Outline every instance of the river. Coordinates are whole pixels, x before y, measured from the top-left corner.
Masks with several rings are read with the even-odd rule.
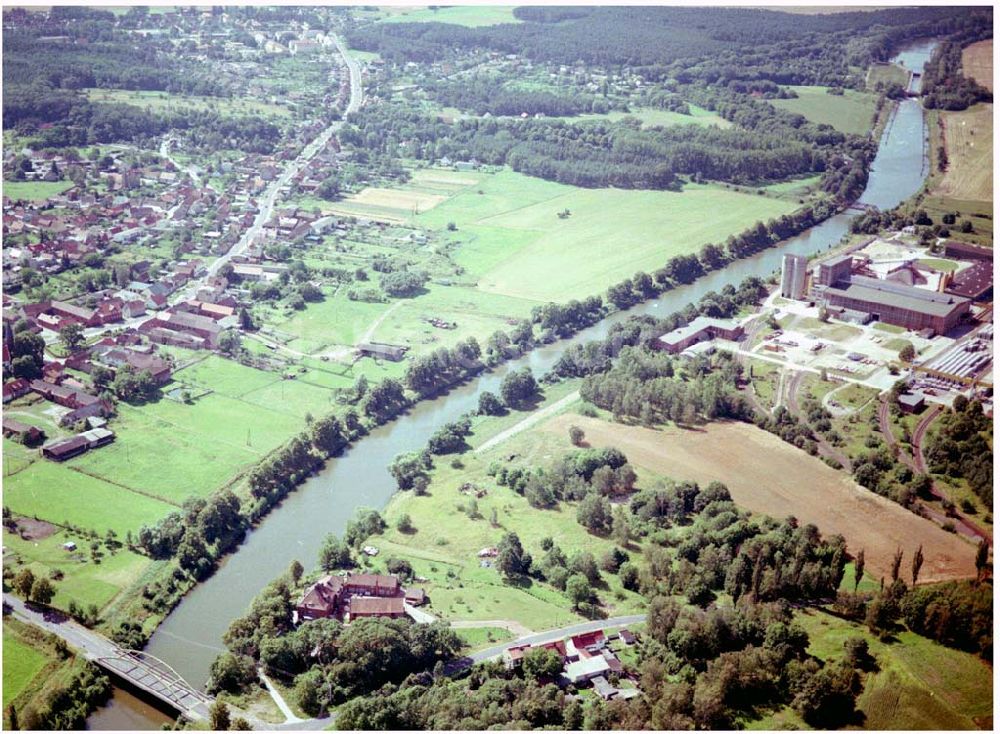
[[[193,686],[203,686],[207,680],[211,663],[223,648],[221,639],[232,620],[243,614],[262,587],[285,571],[293,559],[299,559],[307,568],[314,567],[322,539],[330,532],[341,534],[358,507],[384,507],[397,488],[386,468],[398,453],[422,449],[433,430],[476,408],[480,392],[497,390],[506,373],[527,366],[538,376],[549,370],[570,345],[605,337],[611,326],[635,314],[667,315],[728,284],[736,285],[750,275],[767,277],[779,268],[784,253],[811,255],[840,243],[854,214],[839,214],[776,247],[712,273],[690,285],[677,288],[625,312],[616,313],[569,339],[545,346],[457,388],[437,400],[422,402],[396,421],[373,431],[289,496],[251,532],[237,552],[228,557],[212,577],[195,587],[164,621],[150,640],[147,651],[167,662]],[[919,100],[904,98],[887,126],[861,202],[884,209],[893,207],[919,191],[927,172],[927,132]],[[911,70],[920,71],[934,47],[934,40],[913,45],[894,59]]]

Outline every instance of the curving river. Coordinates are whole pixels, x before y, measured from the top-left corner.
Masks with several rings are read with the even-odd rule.
[[[784,253],[811,255],[840,243],[854,215],[845,212],[767,251],[734,263],[687,286],[674,289],[658,299],[612,315],[570,339],[542,347],[521,358],[501,366],[435,400],[422,402],[393,423],[375,430],[301,486],[270,513],[211,577],[191,591],[157,629],[146,650],[170,664],[193,686],[203,686],[207,680],[211,663],[223,648],[221,639],[232,620],[243,614],[260,589],[287,569],[294,558],[312,567],[326,533],[341,533],[358,507],[383,507],[395,491],[395,483],[386,468],[397,454],[422,448],[431,432],[476,407],[481,391],[496,391],[507,372],[527,366],[538,376],[550,369],[569,345],[605,337],[611,326],[635,314],[666,315],[679,310],[706,294],[754,275],[765,277],[779,269]],[[927,172],[927,131],[919,100],[908,98],[901,101],[884,132],[861,203],[890,209],[919,191]],[[930,39],[911,46],[893,60],[919,73],[937,43]],[[117,726],[104,708],[88,720],[92,728],[135,728],[134,718],[130,726]]]

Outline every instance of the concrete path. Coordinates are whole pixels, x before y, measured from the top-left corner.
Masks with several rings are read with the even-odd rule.
[[[501,628],[509,631],[520,637],[529,636],[534,632],[519,622],[508,620],[459,620],[450,622],[449,626],[453,629],[476,629],[490,627]]]
[[[302,723],[304,720],[296,716],[292,710],[288,705],[281,694],[265,674],[262,668],[258,668],[258,673],[260,677],[272,698],[279,709],[285,717],[287,723]]]
[[[481,453],[489,450],[506,440],[533,426],[563,409],[577,400],[581,395],[576,391],[546,407],[537,410],[515,425],[490,439],[475,449],[473,453]]]
[[[404,602],[404,608],[406,612],[416,623],[423,624],[430,624],[438,620],[435,616],[412,605]]]

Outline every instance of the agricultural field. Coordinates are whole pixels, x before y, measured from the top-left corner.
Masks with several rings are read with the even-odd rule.
[[[57,181],[53,182],[37,181],[20,182],[3,180],[2,185],[2,193],[4,197],[8,197],[13,200],[42,201],[61,193],[72,187],[73,183],[69,181]]]
[[[794,203],[728,191],[714,186],[688,185],[680,192],[611,189],[589,190],[545,181],[506,170],[496,174],[483,176],[478,186],[465,189],[431,211],[416,217],[416,223],[436,230],[453,221],[458,229],[453,239],[462,245],[454,260],[479,280],[479,290],[538,301],[564,301],[601,293],[608,286],[641,270],[653,271],[675,255],[696,252],[704,243],[724,241],[726,237],[759,221],[794,211]],[[557,215],[566,209],[570,214],[563,219]]]
[[[776,107],[791,112],[801,114],[811,122],[829,124],[841,132],[863,135],[870,130],[875,109],[875,96],[869,93],[852,90],[845,90],[843,95],[829,95],[826,87],[804,86],[790,86],[799,97],[795,99],[777,99],[769,101]]]
[[[846,621],[820,610],[810,609],[796,613],[797,622],[808,631],[810,639],[809,652],[824,660],[837,660],[843,655],[843,642],[849,637],[863,637],[878,664],[878,670],[868,675],[863,693],[859,696],[857,706],[864,715],[864,728],[874,730],[991,729],[993,700],[992,669],[974,655],[946,647],[909,631],[902,631],[889,642],[883,642],[869,633],[866,627]]]
[[[259,371],[213,355],[175,372],[173,387],[184,386],[195,396],[189,405],[165,396],[139,408],[122,403],[111,425],[117,435],[115,443],[56,464],[5,440],[5,460],[8,453],[21,469],[5,477],[5,502],[15,513],[38,517],[56,523],[68,522],[104,533],[109,528],[123,537],[177,509],[188,496],[209,496],[303,427],[306,413],[321,414],[331,403],[332,389],[317,383],[283,379],[281,373]],[[110,505],[117,509],[113,514],[105,511]]]
[[[224,98],[192,95],[174,94],[165,92],[98,88],[84,89],[88,99],[94,102],[113,104],[123,104],[151,110],[158,113],[167,111],[174,112],[213,110],[224,116],[253,116],[289,118],[292,111],[280,105],[263,102],[246,97]]]
[[[513,15],[513,6],[474,5],[476,6],[456,6],[417,8],[379,8],[389,14],[380,21],[385,23],[402,22],[427,22],[446,23],[470,27],[476,27],[519,22]]]
[[[868,567],[874,574],[887,576],[897,546],[909,551],[922,543],[926,559],[922,578],[929,582],[973,576],[975,547],[886,499],[861,489],[847,476],[775,436],[746,423],[712,423],[695,432],[674,427],[657,430],[612,424],[597,419],[560,416],[548,422],[544,430],[564,437],[571,421],[584,429],[588,442],[595,446],[616,446],[622,450],[633,464],[665,476],[702,482],[717,480],[727,484],[735,502],[743,508],[780,518],[790,515],[817,526],[826,535],[838,533],[844,536],[851,551],[865,549]],[[770,457],[766,465],[758,459],[764,455]]]
[[[933,191],[932,195],[950,199],[993,202],[993,104],[981,104],[960,112],[940,112],[944,125],[944,136],[948,159],[948,166],[943,178]]]
[[[973,79],[981,85],[991,91],[993,90],[993,40],[989,39],[969,45],[963,49],[962,58],[962,74]]]
[[[639,119],[644,127],[648,127],[692,124],[707,126],[712,125],[722,128],[732,127],[732,123],[712,112],[697,106],[689,104],[690,115],[666,110],[639,107],[626,112],[618,110],[603,114],[593,113],[588,113],[570,117],[554,117],[548,119],[558,119],[576,123],[582,123],[590,121],[597,121],[616,122],[628,117]]]

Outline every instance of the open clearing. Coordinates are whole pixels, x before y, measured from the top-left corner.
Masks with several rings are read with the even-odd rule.
[[[993,91],[993,39],[988,39],[970,45],[963,49],[962,58],[962,71],[965,76],[973,79],[988,90]]]
[[[875,63],[870,68],[868,73],[866,85],[870,88],[874,88],[878,83],[889,84],[896,84],[905,88],[909,81],[909,72],[904,68],[897,64],[883,63]]]
[[[42,181],[14,182],[4,180],[2,184],[2,193],[4,197],[8,197],[13,200],[42,201],[61,193],[73,186],[72,182],[64,181],[46,182]]]
[[[993,104],[981,104],[961,112],[941,112],[945,127],[945,141],[948,158],[948,167],[943,179],[933,193],[938,196],[975,201],[991,202],[993,197]]]
[[[114,104],[124,104],[160,112],[167,111],[174,112],[214,110],[225,116],[240,116],[257,115],[265,117],[288,117],[292,114],[288,108],[243,97],[228,98],[177,94],[164,92],[98,88],[89,88],[84,91],[91,102]]]
[[[513,6],[475,5],[477,6],[455,6],[427,8],[412,7],[408,8],[391,7],[392,14],[380,21],[385,23],[416,22],[429,22],[446,23],[471,27],[477,27],[508,23],[520,22],[513,14]],[[383,10],[390,10],[387,8],[379,8]]]
[[[875,96],[868,93],[851,90],[845,90],[843,95],[832,95],[827,93],[828,87],[810,86],[792,86],[788,88],[798,93],[798,98],[769,100],[774,106],[787,111],[803,115],[808,120],[815,123],[827,123],[842,132],[863,135],[871,128],[875,107]]]
[[[719,242],[759,221],[794,211],[795,203],[730,191],[713,186],[687,185],[682,192],[608,189],[586,189],[545,181],[506,170],[496,174],[483,176],[478,187],[467,187],[445,202],[414,220],[419,225],[443,230],[449,221],[457,224],[455,239],[462,244],[454,260],[479,280],[480,290],[538,301],[562,302],[603,292],[610,284],[631,276],[638,270],[651,271],[663,266],[672,256],[696,252],[704,243]],[[568,209],[571,215],[560,219],[558,213]]]
[[[717,479],[728,486],[735,502],[742,507],[780,519],[793,514],[800,522],[815,524],[824,535],[843,534],[852,553],[864,548],[868,567],[875,576],[889,576],[892,557],[898,546],[908,554],[922,544],[926,556],[920,580],[929,582],[973,576],[975,549],[955,535],[950,534],[896,504],[859,487],[849,477],[755,426],[741,423],[713,423],[694,431],[669,428],[658,430],[609,423],[596,419],[564,415],[547,422],[545,430],[565,436],[572,422],[584,429],[588,443],[597,446],[615,446],[623,451],[631,463],[679,480],[693,480],[703,484]]]
[[[883,642],[869,633],[866,627],[843,620],[819,610],[807,609],[796,612],[796,621],[806,629],[810,638],[809,653],[825,660],[836,660],[842,658],[844,641],[851,636],[865,639],[878,662],[879,670],[868,675],[863,693],[858,697],[857,706],[865,715],[864,728],[871,730],[935,730],[990,729],[993,699],[992,669],[974,655],[950,648],[908,631],[900,632],[894,642]]]

